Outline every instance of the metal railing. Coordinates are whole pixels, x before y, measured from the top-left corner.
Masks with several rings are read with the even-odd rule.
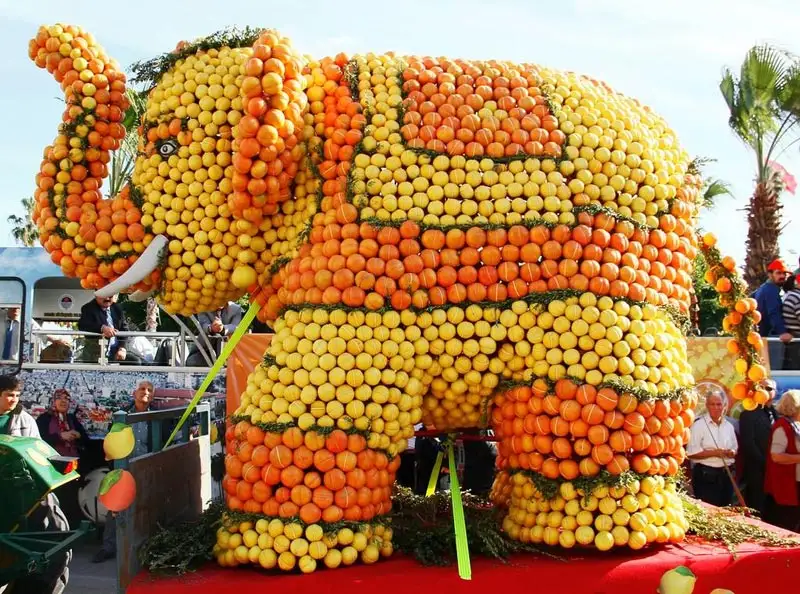
[[[24,368],[37,369],[57,368],[69,363],[71,369],[95,369],[124,361],[109,360],[108,355],[110,340],[101,334],[76,330],[44,328],[31,331],[31,360],[24,364]],[[185,364],[190,352],[190,345],[197,342],[201,349],[204,340],[182,330],[178,332],[157,332],[131,331],[117,332],[115,338],[120,339],[142,337],[153,343],[171,339],[174,341],[174,348],[169,349],[169,358],[161,364],[149,362],[138,365],[134,363],[124,362],[126,368],[140,368],[145,367],[149,370],[173,371],[178,368],[187,371],[211,368],[206,364],[186,368]],[[40,337],[67,338],[83,339],[83,345],[73,344],[68,347],[71,353],[68,360],[53,362],[43,362],[41,358],[45,342]],[[88,341],[97,341],[98,357],[96,361],[87,361],[80,356],[76,357],[78,346],[85,347]],[[212,363],[229,337],[225,336],[206,337],[216,348],[212,355]],[[152,345],[158,350],[159,345]]]
[[[127,468],[129,460],[142,455],[161,451],[173,428],[165,430],[165,426],[168,422],[177,421],[186,410],[186,406],[140,412],[115,411],[112,415],[113,423],[121,423],[133,426],[144,422],[147,426],[148,437],[146,445],[146,452],[141,452],[135,455],[135,450],[129,457],[114,461],[114,468]],[[208,435],[210,431],[211,419],[211,406],[209,402],[200,402],[196,407],[194,412],[181,429],[180,437],[176,437],[171,446],[188,442],[190,438],[192,426],[191,421],[193,416],[197,421],[198,436]]]

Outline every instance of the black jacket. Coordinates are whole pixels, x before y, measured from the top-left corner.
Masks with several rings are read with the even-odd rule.
[[[82,306],[80,318],[78,322],[78,329],[85,332],[101,333],[101,327],[107,325],[107,318],[106,313],[94,299]],[[123,310],[118,304],[114,303],[110,307],[113,326],[117,331],[127,331],[128,329],[124,316]],[[126,346],[126,338],[117,338],[116,346],[111,350],[111,355],[115,354],[118,348]]]
[[[53,415],[51,411],[46,411],[37,417],[36,422],[42,439],[58,450],[58,446],[61,442],[61,438],[59,432],[53,433],[50,430],[50,426]],[[81,436],[77,444],[79,450],[89,444],[89,437],[85,429],[74,413],[67,413],[67,422],[70,428],[79,432]]]
[[[754,472],[758,474],[763,474],[766,466],[770,437],[772,426],[777,416],[775,410],[770,406],[748,411],[742,411],[739,418],[740,444],[745,473]]]

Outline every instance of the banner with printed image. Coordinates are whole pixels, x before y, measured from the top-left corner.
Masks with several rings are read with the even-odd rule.
[[[713,391],[722,390],[728,398],[730,408],[729,415],[738,416],[738,412],[741,407],[741,403],[732,401],[730,394],[733,385],[744,379],[735,369],[736,355],[729,352],[727,348],[729,337],[688,337],[687,342],[687,351],[688,359],[692,367],[697,389],[700,396],[697,413],[701,414],[705,411],[704,399],[707,394]],[[769,356],[766,345],[760,354],[769,375]]]

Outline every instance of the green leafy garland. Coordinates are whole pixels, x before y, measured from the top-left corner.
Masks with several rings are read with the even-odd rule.
[[[454,303],[450,302],[440,305],[431,305],[421,308],[411,306],[408,309],[416,313],[430,313],[436,310],[445,310],[455,307],[464,308],[473,305],[484,308],[510,309],[515,302],[523,302],[530,305],[546,306],[553,301],[580,297],[586,292],[575,289],[556,289],[543,292],[533,293],[517,298],[511,298],[501,301],[490,301]],[[286,304],[279,310],[279,316],[288,311],[299,311],[310,308],[327,311],[341,310],[346,312],[359,311],[367,313],[372,312],[381,314],[398,310],[390,305],[374,310],[366,310],[362,307],[353,307],[342,304],[323,304],[302,303],[298,304]],[[689,327],[690,321],[688,316],[678,311],[674,308],[655,306],[658,310],[666,313],[678,327],[682,331]],[[651,304],[644,302],[633,300],[627,297],[617,297],[607,296],[614,302],[624,302],[628,304],[643,307]]]
[[[733,555],[736,551],[736,547],[746,542],[751,542],[771,547],[800,547],[800,541],[795,538],[790,538],[745,521],[742,508],[710,508],[702,506],[696,501],[681,493],[682,504],[685,516],[690,526],[689,531],[693,534],[710,542],[722,542]]]
[[[721,330],[724,317],[728,310],[719,303],[719,295],[714,286],[705,279],[705,274],[708,268],[705,258],[700,251],[694,261],[692,277],[694,293],[697,301],[696,309],[693,313],[693,326],[702,335],[710,328]]]
[[[618,475],[614,475],[605,470],[600,471],[596,476],[581,476],[575,479],[567,480],[562,478],[550,479],[537,472],[525,469],[508,469],[509,475],[521,474],[530,479],[536,489],[541,493],[542,497],[549,500],[557,496],[561,485],[565,483],[571,483],[576,490],[582,491],[588,496],[597,488],[603,487],[612,488],[619,487],[623,488],[652,475],[637,473],[631,470],[625,471]],[[675,483],[679,481],[680,476],[675,477],[664,477],[665,481]]]
[[[659,400],[675,400],[680,399],[686,395],[690,390],[689,388],[679,388],[675,390],[661,394],[653,394],[644,389],[629,385],[620,380],[609,380],[596,385],[597,389],[610,388],[619,393],[627,393],[633,395],[638,401]],[[534,380],[502,380],[498,386],[498,392],[506,391],[518,387],[531,387]],[[547,378],[535,378],[537,380],[546,382],[549,392],[554,389],[556,382]],[[581,386],[585,383],[578,378],[566,375],[563,379],[569,380],[577,386]]]
[[[251,418],[246,415],[232,415],[229,419],[229,423],[236,424],[240,422],[246,422],[261,429],[267,433],[282,433],[291,428],[297,427],[297,422],[287,422],[283,423],[275,422],[252,422]],[[352,426],[347,429],[340,429],[335,426],[323,426],[315,424],[303,430],[306,432],[315,432],[321,435],[326,436],[338,429],[344,431],[347,435],[356,434],[369,439],[370,430],[360,430]],[[344,419],[352,421],[349,417],[345,416]],[[373,449],[381,449],[379,448],[370,448]]]
[[[620,214],[613,209],[596,204],[574,206],[569,212],[576,214],[586,213],[593,215],[603,214],[619,222],[626,222],[638,229],[648,231],[653,228],[648,225],[644,224],[630,217]],[[479,228],[484,230],[509,229],[509,223],[495,223],[478,221],[448,225],[432,224],[416,221],[421,231],[430,230],[437,230],[445,232],[452,229],[459,229],[464,231],[474,228]],[[571,224],[549,221],[539,218],[522,218],[516,225],[520,225],[530,229],[540,227],[551,229],[562,226],[573,228],[583,224],[577,221]],[[399,227],[408,219],[404,218],[388,220],[376,217],[367,217],[359,220],[377,228],[386,227]],[[669,214],[669,210],[658,212],[655,216]]]
[[[213,559],[212,551],[216,540],[216,531],[220,524],[222,516],[225,511],[225,505],[221,502],[214,502],[204,511],[196,521],[179,523],[171,526],[162,527],[149,538],[137,552],[141,564],[153,573],[176,574],[180,575],[198,568]]]
[[[164,73],[173,68],[178,61],[202,51],[227,47],[235,48],[252,46],[265,29],[248,26],[242,29],[235,27],[227,28],[187,44],[179,49],[164,53],[150,60],[137,62],[130,67],[133,74],[132,82],[148,84],[150,88],[156,85]]]
[[[393,535],[392,542],[396,550],[413,557],[424,565],[450,565],[456,558],[455,534],[452,519],[452,500],[449,492],[439,491],[428,497],[417,495],[407,488],[397,487],[393,497],[392,522]],[[462,498],[470,553],[504,561],[512,554],[522,552],[537,553],[566,561],[566,559],[552,554],[541,548],[508,539],[501,529],[503,512],[495,508],[488,502],[468,492],[462,492]]]
[[[396,487],[391,515],[380,522],[393,529],[392,543],[397,551],[413,557],[424,565],[448,565],[454,562],[456,553],[450,493],[441,491],[429,497],[420,496],[405,488]],[[269,519],[264,516],[227,511],[221,503],[214,503],[197,521],[160,528],[139,551],[140,562],[150,571],[157,573],[182,574],[192,570],[211,560],[217,529],[229,522],[256,522],[260,519]],[[709,542],[723,544],[734,556],[739,545],[750,541],[768,547],[799,547],[800,541],[747,522],[737,508],[708,509],[682,493],[681,497],[684,513],[689,524],[688,533]],[[470,550],[472,554],[503,560],[516,553],[534,553],[566,562],[575,557],[562,549],[529,545],[508,539],[501,528],[502,513],[489,502],[466,492],[462,492]],[[363,522],[341,522],[322,526],[327,533],[346,527],[357,530],[364,526]],[[295,517],[281,521],[305,524]]]

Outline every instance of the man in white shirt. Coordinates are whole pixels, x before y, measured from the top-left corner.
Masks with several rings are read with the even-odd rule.
[[[713,392],[706,397],[706,405],[707,413],[697,418],[691,429],[691,436],[687,451],[688,458],[693,462],[692,475],[692,483],[695,497],[715,506],[722,507],[730,504],[733,496],[733,485],[725,467],[729,469],[731,475],[735,475],[734,463],[738,445],[733,425],[725,418],[726,398],[721,392]]]

